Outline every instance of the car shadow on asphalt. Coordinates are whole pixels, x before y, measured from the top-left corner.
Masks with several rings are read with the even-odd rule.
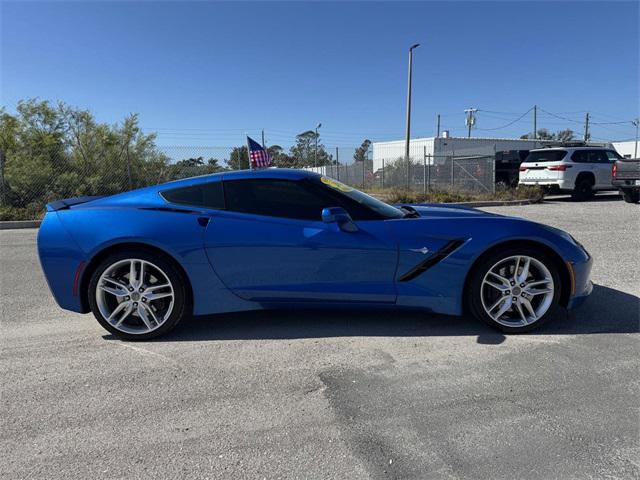
[[[184,321],[173,331],[157,340],[163,342],[245,340],[265,339],[270,340],[284,340],[314,338],[384,336],[397,337],[458,336],[477,336],[477,343],[496,345],[505,342],[506,336],[473,318],[428,314],[417,311],[389,310],[380,311],[372,310],[363,311],[334,309],[326,310],[297,310],[266,310],[194,317]],[[536,335],[571,335],[638,332],[640,320],[640,297],[596,284],[591,296],[584,305],[571,312],[562,309],[545,325],[535,331]],[[104,339],[117,339],[111,335],[105,335]]]

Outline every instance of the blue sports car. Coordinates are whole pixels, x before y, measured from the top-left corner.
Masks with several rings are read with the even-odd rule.
[[[432,205],[391,206],[333,179],[312,173],[287,168],[223,173],[181,180],[102,198],[87,197],[62,200],[49,204],[37,238],[40,261],[51,290],[61,308],[84,313],[91,311],[106,330],[125,339],[147,339],[167,333],[186,316],[290,306],[418,309],[439,314],[461,315],[467,312],[505,332],[526,332],[542,324],[559,305],[570,309],[583,301],[591,291],[591,257],[575,239],[561,230],[521,219],[492,214],[469,208]]]

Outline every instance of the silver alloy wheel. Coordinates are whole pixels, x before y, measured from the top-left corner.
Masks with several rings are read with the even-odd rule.
[[[549,269],[541,262],[535,258],[524,255],[518,255],[504,258],[492,266],[483,278],[481,289],[481,299],[484,310],[493,320],[502,325],[509,327],[519,327],[529,325],[540,319],[548,310],[553,302],[555,285]]]
[[[104,319],[113,327],[123,332],[131,334],[145,334],[153,331],[160,327],[170,316],[174,305],[174,292],[173,287],[168,277],[159,267],[148,261],[140,259],[124,259],[113,264],[104,271],[98,280],[95,295],[97,306]]]

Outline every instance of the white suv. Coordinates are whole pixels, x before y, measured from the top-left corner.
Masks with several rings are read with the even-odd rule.
[[[593,147],[555,147],[532,150],[519,168],[519,185],[538,185],[550,192],[571,192],[574,199],[583,200],[592,196],[596,191],[616,189],[612,184],[612,165],[621,156],[612,149]]]

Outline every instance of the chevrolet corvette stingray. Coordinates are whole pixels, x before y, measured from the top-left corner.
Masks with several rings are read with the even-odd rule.
[[[63,309],[84,313],[92,312],[102,326],[116,336],[130,340],[147,339],[167,333],[186,316],[284,307],[329,308],[402,308],[458,316],[468,313],[507,333],[526,332],[546,322],[557,307],[573,308],[591,294],[591,257],[575,239],[563,231],[527,220],[483,212],[475,209],[440,205],[411,205],[391,206],[333,179],[310,172],[288,169],[228,172],[181,180],[105,197],[83,197],[50,202],[38,233],[38,249],[42,268],[55,299]]]

